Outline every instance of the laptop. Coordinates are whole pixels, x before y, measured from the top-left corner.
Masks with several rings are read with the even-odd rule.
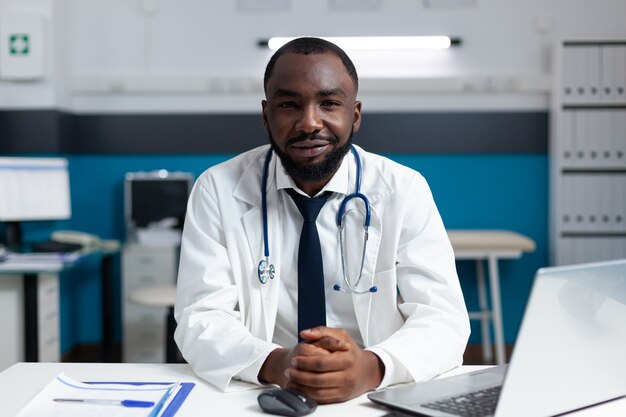
[[[626,396],[626,260],[546,268],[537,272],[512,357],[509,364],[457,376],[394,387],[368,394],[370,400],[406,413],[436,417],[467,416],[525,417],[530,416],[554,416],[589,407]]]

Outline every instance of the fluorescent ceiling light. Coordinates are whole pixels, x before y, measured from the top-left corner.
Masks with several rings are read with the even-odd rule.
[[[361,37],[324,37],[324,39],[336,44],[343,49],[350,50],[407,50],[430,49],[446,49],[453,45],[457,45],[461,42],[459,38],[452,39],[447,36],[385,36],[379,37],[363,36]],[[268,47],[275,51],[295,37],[273,37],[266,41],[260,41],[259,45]]]

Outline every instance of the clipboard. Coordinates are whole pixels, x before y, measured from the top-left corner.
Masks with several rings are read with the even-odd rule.
[[[181,382],[179,390],[174,397],[169,403],[167,408],[161,413],[159,417],[173,417],[176,413],[194,387],[195,387],[195,383],[191,382]],[[169,385],[173,382],[139,382],[117,381],[85,381],[86,384],[112,384],[139,385]]]

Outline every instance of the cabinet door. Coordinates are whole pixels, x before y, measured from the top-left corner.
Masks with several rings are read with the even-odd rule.
[[[38,322],[39,326],[38,337],[39,362],[60,362],[60,326],[59,313],[60,309],[59,302],[59,278],[57,274],[40,274],[38,278]]]
[[[165,321],[163,316],[163,320],[138,321],[125,323],[124,333],[123,354],[123,361],[135,363],[165,363]]]

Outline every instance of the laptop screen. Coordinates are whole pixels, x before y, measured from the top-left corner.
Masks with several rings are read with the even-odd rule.
[[[525,415],[555,415],[622,396],[626,393],[626,288],[626,260],[541,269],[537,274],[498,404],[496,416],[516,416],[522,409]]]

